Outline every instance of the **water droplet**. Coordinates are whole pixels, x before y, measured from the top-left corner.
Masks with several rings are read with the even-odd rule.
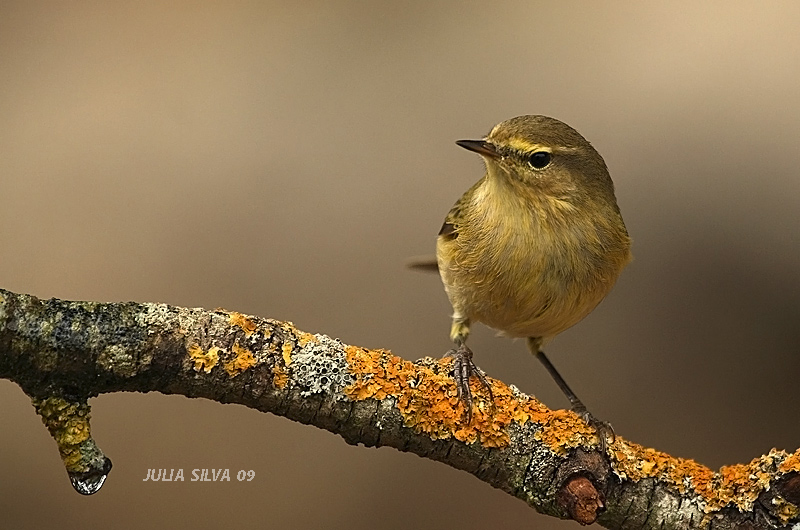
[[[83,495],[92,495],[101,489],[111,469],[112,464],[110,459],[105,458],[101,468],[95,469],[85,472],[68,472],[73,488],[79,493]]]

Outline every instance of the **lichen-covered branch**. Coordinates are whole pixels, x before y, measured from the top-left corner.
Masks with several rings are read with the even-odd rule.
[[[450,373],[450,361],[426,358],[412,363],[384,350],[369,350],[298,330],[292,324],[223,310],[190,309],[159,304],[79,302],[44,300],[0,290],[0,377],[15,381],[30,397],[57,445],[76,490],[89,495],[101,487],[112,465],[90,437],[88,397],[120,391],[159,392],[237,403],[329,430],[352,444],[387,446],[433,459],[471,473],[547,514],[617,529],[741,529],[800,528],[800,451],[791,453],[775,450],[747,464],[728,466],[717,472],[616,437],[603,455],[593,429],[569,411],[554,411],[512,387],[492,379],[493,403],[478,383],[474,381],[475,407],[469,425]]]

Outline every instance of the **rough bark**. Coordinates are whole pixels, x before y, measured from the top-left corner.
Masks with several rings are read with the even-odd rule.
[[[189,309],[161,304],[79,302],[44,300],[0,290],[0,377],[14,381],[31,397],[36,410],[53,436],[74,486],[81,493],[90,494],[100,489],[112,465],[90,437],[88,397],[122,391],[159,392],[237,403],[326,429],[343,437],[348,443],[392,447],[451,465],[519,498],[542,513],[617,529],[745,529],[800,528],[800,452],[771,451],[747,464],[726,466],[716,473],[689,460],[676,458],[616,437],[604,453],[593,429],[569,411],[553,411],[511,386],[492,379],[493,404],[479,384],[474,381],[475,407],[469,424],[450,375],[450,360],[422,359],[413,363],[385,351],[349,346],[329,337],[301,332],[289,323],[220,310]]]

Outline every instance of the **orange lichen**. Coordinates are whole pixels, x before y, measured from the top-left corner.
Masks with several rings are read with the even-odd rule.
[[[781,463],[779,467],[779,471],[783,473],[796,472],[800,472],[800,449],[799,449],[790,455]]]
[[[492,380],[493,402],[489,402],[485,389],[473,378],[473,407],[471,423],[465,424],[466,413],[463,402],[458,398],[456,386],[450,374],[450,360],[431,361],[428,365],[419,365],[404,360],[384,350],[370,350],[347,345],[346,354],[351,373],[357,380],[344,391],[352,400],[383,399],[388,396],[397,397],[397,406],[407,425],[435,439],[453,438],[467,443],[478,442],[487,447],[503,447],[510,443],[508,428],[512,422],[533,421],[542,425],[542,430],[536,435],[555,451],[564,454],[568,448],[591,443],[596,440],[595,432],[573,413],[564,411],[551,411],[535,399],[516,395],[511,388],[499,381]]]
[[[542,430],[536,433],[535,438],[540,440],[558,454],[565,455],[569,449],[581,446],[587,446],[596,442],[595,430],[591,427],[574,412],[567,410],[551,410],[544,408],[536,416],[537,422],[542,424]]]
[[[685,479],[692,476],[695,482],[699,481],[704,482],[708,480],[713,476],[713,472],[707,468],[691,460],[676,458],[662,452],[617,437],[611,448],[612,455],[615,461],[615,471],[620,477],[636,481],[646,478],[669,475],[671,481],[682,494],[686,491]]]
[[[723,467],[710,480],[695,484],[695,491],[709,503],[706,512],[714,511],[732,503],[742,511],[750,511],[759,494],[769,488],[770,481],[774,476],[777,462],[776,457],[782,456],[774,451],[753,460],[748,464],[739,464]]]
[[[202,370],[208,374],[219,361],[219,354],[222,350],[221,348],[215,347],[210,348],[208,352],[204,352],[202,348],[195,344],[190,347],[188,352],[191,359],[194,363],[194,370],[198,371]]]
[[[435,439],[453,438],[468,443],[476,442],[489,447],[503,447],[510,443],[508,428],[512,423],[535,422],[541,426],[534,436],[556,453],[564,455],[572,448],[597,444],[596,431],[571,411],[551,411],[535,399],[514,391],[500,381],[491,380],[494,401],[490,403],[485,389],[472,377],[473,403],[472,419],[469,424],[465,423],[466,416],[463,402],[458,398],[455,384],[450,374],[450,360],[427,360],[420,363],[410,363],[386,351],[346,346],[346,358],[355,382],[343,391],[352,400],[396,398],[398,408],[406,425]],[[656,478],[683,494],[690,492],[701,496],[705,513],[711,513],[727,506],[734,506],[743,511],[750,510],[759,494],[767,489],[777,475],[800,470],[800,450],[792,455],[776,451],[745,464],[724,467],[716,473],[692,460],[673,457],[665,453],[629,442],[618,436],[610,446],[614,470],[621,478],[636,481],[651,477]],[[793,514],[797,508],[787,502],[781,513]]]
[[[256,360],[251,351],[246,348],[241,347],[237,340],[231,349],[235,356],[234,358],[224,364],[226,372],[232,377],[238,375],[256,364]]]
[[[283,389],[287,386],[288,382],[288,375],[286,371],[282,369],[279,365],[275,365],[272,370],[273,374],[273,384],[276,388]]]
[[[742,511],[749,511],[761,492],[769,489],[770,483],[779,474],[791,471],[798,461],[790,462],[797,457],[797,453],[787,456],[785,452],[773,450],[768,454],[757,458],[747,464],[739,464],[723,467],[716,473],[693,460],[674,457],[658,451],[618,438],[611,449],[615,460],[614,469],[619,476],[635,481],[651,477],[669,485],[682,494],[692,491],[705,501],[704,511],[709,514],[731,504]]]
[[[241,328],[245,333],[245,335],[249,337],[251,335],[256,331],[256,324],[246,316],[244,314],[236,312],[229,312],[229,321],[230,325],[237,326]]]
[[[292,359],[291,358],[291,354],[293,349],[293,345],[288,341],[285,341],[282,346],[282,355],[284,363],[287,368],[291,363]]]
[[[312,342],[319,342],[316,336],[310,333],[304,332],[299,330],[295,330],[297,338],[297,343],[299,347],[303,347]]]

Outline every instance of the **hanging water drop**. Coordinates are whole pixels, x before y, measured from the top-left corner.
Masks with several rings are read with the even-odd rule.
[[[79,493],[83,495],[90,495],[94,494],[101,489],[111,469],[112,464],[110,459],[106,458],[101,468],[95,469],[85,472],[68,472],[73,488]]]

